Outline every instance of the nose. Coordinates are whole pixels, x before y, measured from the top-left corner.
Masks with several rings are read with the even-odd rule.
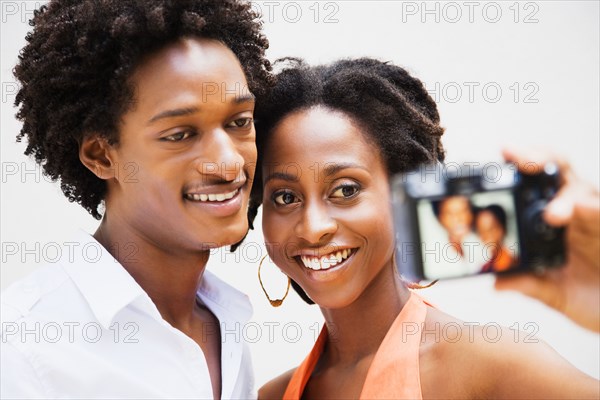
[[[311,244],[316,244],[327,240],[329,236],[333,235],[337,230],[338,226],[336,221],[329,214],[325,205],[318,201],[314,201],[310,203],[306,203],[301,219],[295,228],[296,235]]]
[[[243,169],[245,164],[245,160],[236,143],[224,129],[216,129],[205,135],[205,140],[201,140],[199,144],[201,148],[200,153],[202,155],[198,160],[198,168],[203,176],[210,176],[222,181],[230,182],[243,179],[244,174]]]

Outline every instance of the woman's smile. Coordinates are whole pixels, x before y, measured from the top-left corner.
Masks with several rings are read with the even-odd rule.
[[[313,254],[302,254],[296,257],[300,259],[303,265],[307,268],[317,271],[326,271],[344,263],[357,249],[355,248],[347,248],[345,249],[339,249],[326,254],[319,255],[319,253]]]

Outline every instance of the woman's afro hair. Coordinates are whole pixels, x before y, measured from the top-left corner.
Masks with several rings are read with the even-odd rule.
[[[105,137],[109,143],[117,143],[119,122],[122,116],[134,102],[134,92],[128,79],[144,57],[181,38],[196,37],[218,40],[232,50],[239,60],[248,81],[249,89],[259,97],[272,82],[271,65],[264,55],[269,43],[261,32],[262,24],[248,2],[232,0],[54,0],[36,11],[30,24],[34,29],[26,36],[27,44],[21,51],[14,73],[21,86],[14,103],[19,109],[16,117],[24,123],[16,141],[26,137],[28,142],[25,154],[32,155],[51,179],[60,181],[62,191],[71,202],[78,202],[97,219],[102,218],[98,209],[106,194],[106,183],[87,169],[79,160],[79,145],[85,136],[93,133]]]

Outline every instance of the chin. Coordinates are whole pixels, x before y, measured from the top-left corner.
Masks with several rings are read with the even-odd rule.
[[[248,231],[248,223],[244,222],[233,226],[229,225],[220,235],[216,235],[210,243],[209,241],[209,248],[216,248],[233,245],[239,242],[244,238]]]
[[[324,293],[316,295],[307,294],[315,304],[322,308],[334,310],[335,309],[342,309],[347,307],[353,303],[358,296],[354,296],[346,290],[341,290],[337,289],[335,293],[332,292],[328,293]]]

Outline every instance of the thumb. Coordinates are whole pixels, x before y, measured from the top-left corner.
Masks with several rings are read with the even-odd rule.
[[[525,295],[539,300],[552,307],[557,307],[556,300],[554,297],[555,291],[552,287],[552,282],[548,280],[548,276],[539,276],[530,273],[526,274],[522,274],[509,276],[496,276],[495,289],[501,291],[512,290],[517,291]]]
[[[568,190],[565,186],[559,193],[558,196],[548,203],[544,211],[544,220],[549,224],[553,226],[564,226],[568,224],[572,218],[574,209],[574,202],[572,197],[568,193],[564,193]]]

